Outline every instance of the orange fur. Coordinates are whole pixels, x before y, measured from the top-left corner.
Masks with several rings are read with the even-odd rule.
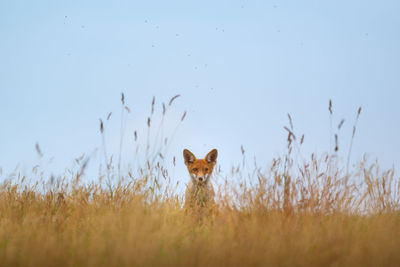
[[[215,195],[210,179],[212,173],[215,166],[218,153],[216,149],[211,150],[204,159],[197,159],[189,150],[185,149],[183,153],[184,160],[190,175],[190,180],[187,187],[185,194],[185,207],[189,208],[209,206],[209,205],[214,203],[214,199]]]

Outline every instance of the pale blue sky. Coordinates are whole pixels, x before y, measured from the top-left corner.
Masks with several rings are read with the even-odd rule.
[[[16,1],[0,0],[0,166],[8,173],[18,164],[27,169],[41,161],[34,150],[35,143],[39,142],[46,158],[55,157],[54,162],[48,166],[50,172],[60,172],[65,167],[71,166],[73,159],[84,152],[89,153],[101,145],[98,129],[98,118],[104,118],[111,110],[115,114],[107,130],[109,151],[118,151],[120,92],[125,92],[127,102],[132,111],[127,120],[127,138],[131,138],[133,129],[144,129],[152,96],[156,96],[158,111],[162,102],[166,102],[175,94],[183,95],[174,103],[172,118],[179,119],[184,110],[188,111],[187,119],[179,128],[168,157],[178,157],[176,176],[182,177],[185,172],[181,159],[181,151],[185,147],[200,155],[215,147],[219,149],[219,159],[223,169],[229,170],[231,163],[241,160],[240,145],[244,145],[249,157],[256,156],[262,166],[284,150],[286,134],[282,126],[287,124],[286,113],[291,112],[297,131],[306,135],[304,153],[316,152],[321,153],[329,150],[329,123],[328,102],[331,97],[334,102],[334,125],[338,124],[342,118],[346,119],[341,135],[342,157],[346,156],[356,110],[361,105],[363,109],[354,146],[353,160],[357,161],[365,151],[373,158],[377,157],[387,167],[400,164],[400,105],[400,1],[392,1],[136,1]],[[124,162],[129,163],[133,145],[127,141],[124,147]],[[99,165],[94,159],[92,166]]]

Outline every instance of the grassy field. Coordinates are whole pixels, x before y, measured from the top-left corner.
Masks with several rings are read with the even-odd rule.
[[[335,180],[328,183],[329,177],[321,176],[308,185],[297,185],[291,181],[291,196],[285,196],[285,186],[276,181],[270,185],[262,181],[254,188],[234,189],[225,195],[221,192],[217,207],[212,208],[211,214],[199,219],[196,215],[187,213],[181,208],[182,204],[179,198],[162,194],[154,195],[151,188],[145,189],[146,181],[138,180],[116,188],[112,195],[99,185],[64,184],[64,193],[27,188],[7,183],[2,186],[0,196],[0,264],[16,266],[155,266],[159,265],[182,266],[266,266],[400,266],[400,214],[398,210],[398,196],[384,196],[383,177],[368,177],[372,184],[365,184],[363,196],[352,195],[355,191],[349,187],[347,192],[343,194],[334,186],[348,186],[335,184],[345,181]],[[312,184],[319,179],[325,183],[324,188]],[[226,195],[237,196],[232,199]]]
[[[201,215],[183,210],[183,194],[168,178],[164,167],[155,161],[152,165],[149,160],[141,168],[123,171],[117,171],[109,165],[106,172],[96,182],[86,183],[81,181],[87,162],[81,158],[80,169],[71,172],[69,177],[43,179],[37,183],[28,182],[29,177],[17,176],[2,181],[0,189],[0,266],[11,266],[400,266],[400,183],[393,170],[380,171],[376,164],[369,164],[364,161],[348,171],[334,153],[312,157],[300,163],[294,160],[294,152],[303,140],[295,137],[292,127],[288,126],[288,153],[276,159],[266,168],[255,167],[250,176],[243,169],[243,165],[233,167],[232,172],[224,177],[217,173],[213,182],[217,193],[216,205]]]

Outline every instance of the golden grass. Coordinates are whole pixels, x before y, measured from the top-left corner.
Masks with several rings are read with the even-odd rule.
[[[293,148],[303,143],[304,137],[297,143],[290,117],[287,156],[275,160],[266,170],[255,166],[249,178],[242,165],[233,167],[232,172],[224,177],[217,171],[214,183],[217,192],[216,203],[209,215],[198,217],[183,210],[183,193],[162,176],[169,176],[160,163],[147,160],[145,167],[136,170],[116,171],[108,162],[106,173],[97,182],[85,183],[80,181],[87,162],[81,159],[81,170],[71,171],[71,177],[44,179],[34,185],[23,176],[5,180],[0,188],[0,266],[400,266],[400,183],[393,170],[380,171],[377,164],[367,164],[365,160],[348,175],[335,155],[326,154],[318,158],[314,156],[300,164],[293,159]],[[100,127],[103,134],[104,124]],[[112,177],[117,178],[112,184]]]
[[[333,266],[398,266],[400,262],[400,221],[399,204],[398,183],[392,176],[393,172],[385,172],[376,177],[373,169],[364,169],[362,181],[357,182],[357,188],[345,177],[340,178],[327,175],[313,175],[311,171],[301,171],[305,174],[284,183],[285,176],[278,171],[283,167],[276,163],[268,177],[260,175],[258,181],[252,185],[219,183],[218,206],[208,215],[199,220],[197,216],[186,214],[182,207],[181,195],[166,186],[157,186],[159,194],[151,186],[153,177],[137,178],[124,178],[111,192],[99,183],[85,184],[78,181],[54,181],[43,184],[30,185],[18,178],[14,183],[8,181],[3,184],[0,191],[0,264],[16,266],[155,266],[163,265],[176,266]]]

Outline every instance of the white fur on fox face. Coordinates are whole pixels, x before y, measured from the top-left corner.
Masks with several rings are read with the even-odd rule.
[[[209,179],[210,175],[210,174],[205,175],[201,177],[199,177],[195,174],[192,174],[190,175],[193,181],[194,182],[198,183],[199,182],[203,183],[207,183]],[[202,180],[199,179],[201,178]]]

